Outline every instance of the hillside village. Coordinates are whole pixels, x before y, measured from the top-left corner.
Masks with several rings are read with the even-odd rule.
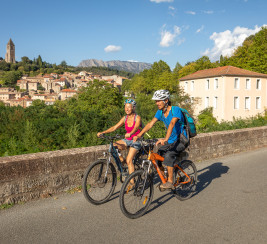
[[[34,100],[39,100],[44,101],[45,105],[50,105],[54,104],[58,100],[64,100],[68,99],[72,97],[79,92],[80,88],[85,87],[94,80],[104,80],[111,85],[120,89],[123,82],[127,78],[116,75],[108,76],[102,76],[93,74],[85,71],[82,71],[77,74],[68,72],[66,72],[61,75],[55,73],[40,75],[34,77],[22,76],[20,80],[17,80],[17,84],[16,84],[19,89],[16,89],[8,87],[0,87],[0,101],[4,102],[6,106],[18,106],[27,107],[31,105]]]

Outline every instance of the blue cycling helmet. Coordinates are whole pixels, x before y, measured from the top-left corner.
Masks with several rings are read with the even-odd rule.
[[[124,105],[127,104],[132,104],[133,108],[134,107],[136,106],[136,102],[132,99],[126,99],[124,103]]]

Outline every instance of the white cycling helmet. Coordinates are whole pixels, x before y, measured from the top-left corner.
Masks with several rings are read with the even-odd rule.
[[[168,90],[157,90],[154,94],[152,98],[152,100],[163,100],[170,99],[170,94]]]

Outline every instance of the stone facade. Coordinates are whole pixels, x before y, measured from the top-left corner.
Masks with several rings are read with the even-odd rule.
[[[0,205],[4,203],[16,203],[22,201],[28,201],[32,199],[49,196],[56,193],[63,192],[67,190],[81,185],[83,173],[87,166],[103,155],[103,152],[107,150],[107,145],[91,147],[79,148],[56,151],[5,157],[0,158]],[[218,132],[204,134],[200,134],[196,137],[192,139],[189,151],[190,159],[197,163],[209,159],[246,151],[267,146],[267,126],[261,127]]]

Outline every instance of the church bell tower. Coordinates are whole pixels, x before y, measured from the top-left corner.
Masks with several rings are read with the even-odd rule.
[[[15,46],[12,40],[11,41],[11,37],[9,41],[10,42],[8,42],[6,50],[5,61],[8,63],[13,63],[17,62],[15,60]]]

